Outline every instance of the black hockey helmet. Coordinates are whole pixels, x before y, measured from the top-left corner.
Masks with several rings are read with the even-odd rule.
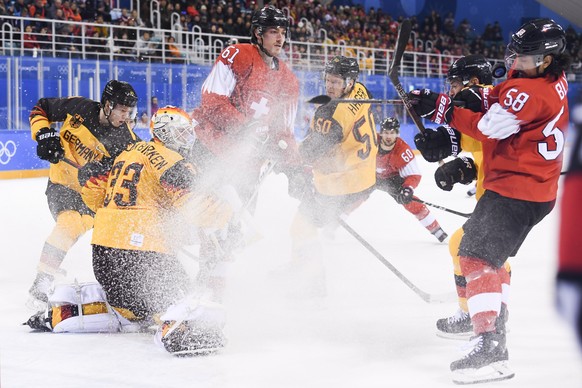
[[[255,31],[258,30],[260,36],[263,34],[266,28],[273,27],[280,27],[285,28],[287,32],[286,36],[288,39],[289,35],[288,29],[289,27],[289,20],[281,10],[271,5],[267,5],[253,13],[251,20],[251,42],[254,44],[259,44],[255,35]]]
[[[468,55],[460,58],[455,61],[448,70],[447,77],[448,83],[456,79],[466,85],[472,77],[477,77],[481,84],[489,85],[492,84],[492,67],[488,60],[482,55],[477,54],[473,55]]]
[[[331,74],[339,76],[345,80],[350,79],[357,80],[360,71],[358,63],[356,59],[338,55],[331,59],[325,66],[324,70],[324,74]]]
[[[507,50],[515,54],[528,55],[544,55],[559,54],[563,53],[566,45],[566,36],[562,27],[552,20],[547,18],[535,19],[524,24],[511,37],[511,42],[507,45]]]
[[[123,81],[114,80],[110,80],[106,85],[103,91],[101,99],[101,105],[105,106],[106,101],[110,101],[113,105],[113,108],[117,104],[124,105],[130,107],[136,107],[138,99],[137,95],[135,91],[132,86],[128,83]]]
[[[380,132],[393,130],[399,133],[400,125],[399,120],[395,117],[386,117],[382,122],[380,128]]]

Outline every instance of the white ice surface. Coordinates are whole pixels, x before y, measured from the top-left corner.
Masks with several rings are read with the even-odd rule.
[[[269,273],[289,261],[288,229],[298,202],[286,196],[286,178],[272,174],[260,192],[256,220],[265,238],[246,249],[232,265],[226,297],[228,346],[223,352],[209,357],[177,359],[156,348],[149,334],[62,334],[32,333],[22,323],[33,313],[25,307],[41,248],[53,224],[44,196],[46,178],[0,181],[0,384],[3,388],[20,387],[241,387],[452,387],[448,363],[459,357],[462,342],[442,339],[435,336],[435,320],[456,311],[456,303],[426,304],[345,231],[337,230],[335,240],[326,240],[325,251],[328,297],[319,302],[290,300]],[[557,213],[555,209],[529,236],[518,255],[512,260],[513,271],[508,342],[511,368],[517,373],[514,379],[489,385],[513,387],[582,387],[582,358],[569,327],[558,318],[553,305],[553,283],[556,259]],[[348,218],[348,222],[421,290],[438,294],[453,291],[452,267],[446,244],[439,244],[416,220],[384,193],[377,192]],[[435,188],[432,177],[433,166],[418,160],[426,175],[416,193],[425,200],[465,212],[472,211],[474,200],[465,197],[466,186],[457,187],[451,194]],[[69,253],[64,263],[69,280],[89,281],[95,279],[91,273],[90,232],[80,240]],[[437,210],[431,210],[449,235],[463,223],[463,218]],[[195,269],[195,263],[186,258],[185,263]]]

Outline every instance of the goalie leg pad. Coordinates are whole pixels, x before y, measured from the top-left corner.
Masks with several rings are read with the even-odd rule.
[[[124,331],[136,331],[139,325],[127,319],[108,304],[103,290],[98,283],[73,284],[58,285],[48,299],[48,306],[46,311],[35,314],[27,323],[32,329],[51,331],[55,333],[108,333]]]

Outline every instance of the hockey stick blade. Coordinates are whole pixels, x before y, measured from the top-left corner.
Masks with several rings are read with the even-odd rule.
[[[347,224],[343,218],[339,218],[338,221],[341,226],[359,242],[371,253],[385,266],[416,294],[423,300],[428,303],[442,303],[451,301],[452,299],[449,294],[437,295],[432,295],[420,289],[407,278],[370,244],[352,228]]]
[[[421,203],[425,205],[433,207],[437,209],[457,215],[462,217],[469,218],[471,217],[472,213],[464,213],[447,208],[446,207],[427,202],[416,197],[415,198],[414,196],[413,201]]]
[[[398,74],[405,49],[411,34],[411,23],[409,19],[404,19],[400,25],[393,60],[388,75],[398,95],[403,102],[406,109],[419,131],[423,133],[425,132],[425,128],[420,118],[413,109],[412,104],[406,92],[401,85]]]

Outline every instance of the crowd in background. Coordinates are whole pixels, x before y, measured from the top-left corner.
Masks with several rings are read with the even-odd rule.
[[[57,22],[55,34],[59,35],[55,40],[64,48],[56,56],[74,57],[80,46],[83,42],[90,58],[109,57],[110,50],[118,55],[117,59],[132,60],[155,59],[163,49],[167,62],[182,62],[185,56],[184,45],[176,42],[176,28],[190,32],[196,25],[202,33],[225,34],[224,43],[228,42],[230,36],[249,36],[252,11],[260,6],[252,0],[159,0],[159,16],[151,18],[151,1],[140,2],[140,9],[112,8],[110,0],[101,1],[81,0],[0,0],[0,15],[31,17],[40,20],[25,22],[22,40],[18,39],[20,23],[7,19],[1,21],[13,24],[15,33],[14,41],[21,41],[25,49],[52,50],[50,31],[43,19],[96,23],[85,32],[86,41],[82,42],[80,37],[81,27]],[[370,8],[368,12],[361,6],[338,6],[315,1],[276,0],[271,3],[289,14],[291,21],[290,33],[292,41],[299,42],[294,53],[288,53],[298,60],[308,58],[306,54],[317,55],[320,45],[301,45],[301,42],[338,44],[378,49],[394,49],[400,17],[396,19],[379,9]],[[433,12],[422,20],[412,17],[414,37],[410,42],[408,50],[421,52],[459,56],[471,53],[480,53],[491,59],[503,59],[508,32],[503,32],[498,22],[487,25],[482,33],[477,32],[466,19],[456,21],[452,13],[443,15]],[[568,52],[572,55],[575,66],[582,62],[582,36],[570,27],[566,30],[568,38]],[[153,31],[158,27],[169,32],[161,36]],[[115,25],[119,28],[109,29],[106,25]],[[138,30],[126,27],[139,27],[144,29]],[[115,44],[108,44],[112,39]]]

